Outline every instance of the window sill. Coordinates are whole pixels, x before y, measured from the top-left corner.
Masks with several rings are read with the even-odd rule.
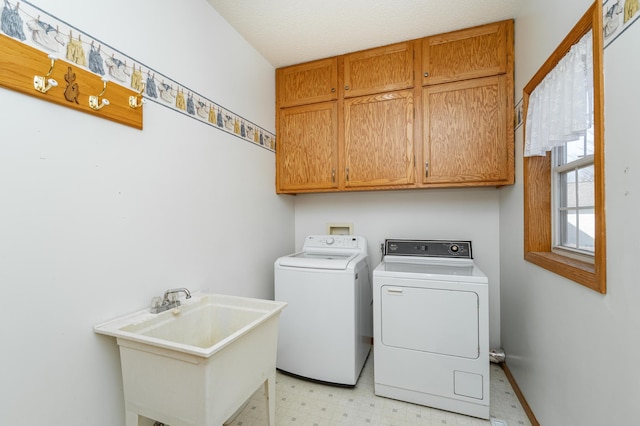
[[[603,293],[599,284],[596,278],[596,270],[594,264],[571,258],[556,253],[548,252],[525,252],[525,260],[587,287],[598,292]]]

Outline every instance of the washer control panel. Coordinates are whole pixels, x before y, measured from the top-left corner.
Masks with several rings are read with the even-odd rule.
[[[410,240],[386,239],[384,247],[384,255],[411,256],[426,257],[457,258],[472,259],[471,245],[471,241],[430,240]]]
[[[366,246],[366,241],[362,237],[350,235],[311,235],[306,237],[304,244],[303,250],[310,248],[325,248],[348,249],[352,249],[354,250],[361,249]]]

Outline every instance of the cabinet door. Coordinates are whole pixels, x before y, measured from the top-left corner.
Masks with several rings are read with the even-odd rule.
[[[513,24],[511,20],[425,38],[422,42],[422,85],[429,85],[507,73],[507,54],[512,52],[507,50],[508,40],[512,39]]]
[[[423,88],[423,159],[422,182],[432,184],[445,183],[470,184],[506,184],[513,183],[513,139],[508,137],[509,129],[507,99],[507,83],[506,76],[495,76],[472,80],[442,84]]]
[[[277,69],[276,90],[278,103],[278,107],[286,107],[335,100],[337,99],[337,58],[334,57],[293,66]]]
[[[360,187],[405,185],[415,183],[413,143],[413,95],[411,90],[346,99],[344,102],[345,152],[345,187]]]
[[[336,171],[337,163],[337,102],[328,102],[324,103],[280,109],[279,114],[279,127],[277,151],[277,182],[278,192],[297,192],[303,190],[329,189],[337,187]]]
[[[353,97],[390,91],[394,91],[413,87],[413,56],[413,45],[411,41],[349,54],[344,56],[344,98]]]

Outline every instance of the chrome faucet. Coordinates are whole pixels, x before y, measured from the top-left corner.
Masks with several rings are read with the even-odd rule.
[[[187,299],[191,298],[191,294],[189,290],[185,288],[176,288],[172,289],[166,290],[162,299],[158,297],[154,297],[152,300],[152,304],[150,312],[156,314],[165,311],[169,309],[175,308],[180,306],[180,302],[178,299],[178,293],[185,293]]]

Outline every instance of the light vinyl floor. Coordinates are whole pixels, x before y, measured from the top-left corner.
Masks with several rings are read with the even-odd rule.
[[[446,426],[527,426],[531,425],[514,391],[500,366],[491,363],[490,376],[490,410],[491,420],[484,420],[414,404],[376,396],[374,392],[373,361],[373,354],[371,351],[356,386],[352,388],[331,386],[293,377],[278,371],[276,377],[276,414],[275,425],[280,426],[350,426],[358,425],[393,426],[425,425]],[[242,411],[232,420],[224,424],[234,426],[262,426],[267,424],[266,406],[262,386],[250,399]]]

